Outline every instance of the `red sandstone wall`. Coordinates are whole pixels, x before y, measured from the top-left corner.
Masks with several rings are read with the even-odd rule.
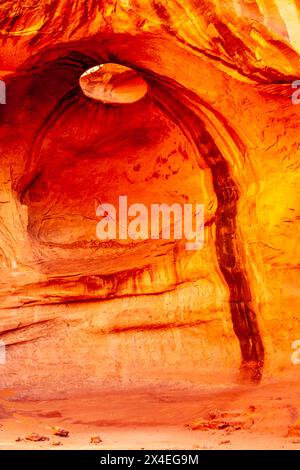
[[[23,388],[36,383],[36,390],[89,386],[184,381],[218,383],[236,380],[241,363],[243,376],[253,380],[291,368],[291,343],[300,337],[298,273],[299,261],[299,107],[291,104],[291,83],[300,77],[299,52],[299,12],[294,3],[264,1],[250,2],[141,1],[69,2],[54,0],[50,2],[3,2],[0,9],[2,77],[7,86],[7,104],[0,107],[1,164],[0,169],[0,338],[7,346],[7,363],[1,367],[1,386]],[[96,236],[96,207],[99,202],[116,203],[120,194],[126,194],[130,203],[203,203],[205,207],[205,242],[202,251],[186,252],[183,242],[135,241],[100,243]],[[146,97],[135,103],[114,107],[87,99],[79,86],[79,77],[90,66],[108,62],[120,63],[138,71],[149,87]]]

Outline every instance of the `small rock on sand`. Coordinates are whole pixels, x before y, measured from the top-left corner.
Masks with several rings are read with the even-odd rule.
[[[62,444],[62,442],[57,440],[53,440],[51,443],[52,446],[61,446]]]
[[[38,433],[31,433],[31,434],[25,437],[25,441],[41,442],[42,441],[49,441],[49,437],[37,434]]]
[[[289,427],[288,432],[288,437],[300,437],[300,418],[299,418]]]
[[[103,441],[102,440],[99,436],[92,436],[90,440],[90,443],[93,444],[99,444]]]
[[[53,428],[53,435],[61,437],[69,437],[69,431],[66,430],[60,427],[56,426],[54,427]]]

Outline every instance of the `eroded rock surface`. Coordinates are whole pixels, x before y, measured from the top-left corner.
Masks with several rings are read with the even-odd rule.
[[[291,367],[291,343],[299,337],[299,203],[299,131],[300,106],[291,104],[292,82],[300,78],[299,12],[295,3],[264,1],[113,1],[27,1],[1,2],[0,23],[2,65],[1,76],[7,86],[7,103],[0,106],[1,129],[0,202],[0,339],[6,344],[7,360],[1,367],[1,386],[25,389],[35,383],[35,390],[71,390],[104,385],[191,381],[217,383],[236,379],[240,370],[243,377],[257,382],[263,377]],[[101,242],[96,238],[96,209],[99,203],[117,204],[118,196],[126,193],[129,203],[204,203],[205,212],[205,241],[202,251],[186,251],[183,240],[116,240]],[[135,71],[147,86],[147,93],[131,103],[114,106],[84,95],[78,80],[87,69],[106,63],[121,64]],[[127,93],[129,88],[121,82],[120,89]]]

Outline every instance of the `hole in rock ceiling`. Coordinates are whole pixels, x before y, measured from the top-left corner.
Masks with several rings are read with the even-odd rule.
[[[93,99],[104,103],[117,104],[124,104],[133,103],[144,97],[147,92],[147,84],[138,72],[128,67],[113,63],[106,63],[91,68],[84,72],[80,78],[80,85],[83,92],[86,96]]]

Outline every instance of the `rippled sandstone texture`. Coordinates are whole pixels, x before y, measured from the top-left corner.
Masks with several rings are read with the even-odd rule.
[[[7,362],[1,366],[1,387],[29,390],[31,395],[48,394],[94,386],[170,382],[223,383],[240,377],[255,381],[291,367],[291,342],[300,338],[299,313],[299,107],[291,105],[291,83],[300,77],[299,12],[295,2],[279,1],[113,1],[3,1],[0,7],[1,75],[7,86],[7,105],[1,105],[0,226],[0,339],[6,344]],[[202,251],[186,252],[183,242],[151,240],[99,242],[96,237],[96,208],[100,201],[117,204],[118,195],[127,194],[129,203],[203,203],[205,207],[205,243]],[[79,78],[88,68],[106,62],[123,64],[139,72],[148,85],[148,94],[139,102],[115,107],[88,99],[79,87]]]

